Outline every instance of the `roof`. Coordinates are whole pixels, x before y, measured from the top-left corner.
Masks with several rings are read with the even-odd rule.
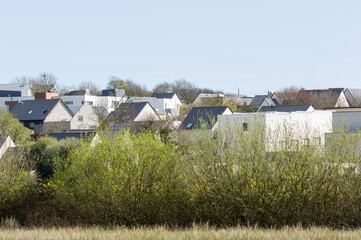
[[[255,105],[258,106],[262,104],[260,103],[262,103],[264,99],[268,97],[268,95],[255,95],[253,99],[253,104],[251,105]]]
[[[312,105],[285,105],[281,106],[263,106],[257,111],[260,112],[274,112],[272,111],[281,112],[289,112],[302,111],[306,111],[310,109],[311,108],[313,108]]]
[[[153,92],[152,97],[161,98],[163,98],[172,99],[175,94],[176,93],[154,93]]]
[[[11,111],[14,117],[21,121],[29,121],[40,120],[44,120],[59,101],[62,101],[59,99],[53,99],[49,100],[31,100],[19,102]]]
[[[350,104],[353,106],[359,105],[361,101],[361,89],[359,88],[347,88],[345,92],[345,95]]]
[[[324,92],[332,92],[338,94],[336,95],[340,95],[344,90],[344,88],[327,88],[323,89],[311,88],[304,88],[302,89],[308,93],[321,95],[320,94]]]
[[[131,103],[126,103],[120,104],[117,110],[111,112],[108,116],[111,119],[117,121],[134,121],[135,119],[144,108],[147,104],[151,105],[147,102],[129,102]]]
[[[48,136],[51,137],[55,138],[59,141],[60,140],[71,138],[75,138],[79,139],[84,138],[91,136],[93,136],[97,133],[94,131],[87,131],[85,132],[76,132],[58,133],[49,133]]]
[[[90,95],[90,93],[89,89],[84,89],[86,90],[77,90],[69,91],[68,93],[64,94],[65,96],[74,95]]]
[[[82,106],[67,105],[69,109],[70,109],[74,116],[78,111],[79,111]]]
[[[230,107],[226,106],[222,106],[220,107],[195,107],[191,109],[191,110],[183,121],[181,125],[181,128],[189,130],[201,128],[206,127],[207,129],[211,129],[217,121],[217,116],[219,115],[223,115],[223,113]]]

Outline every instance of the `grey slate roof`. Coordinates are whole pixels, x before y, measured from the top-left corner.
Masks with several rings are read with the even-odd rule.
[[[76,113],[77,113],[82,106],[67,105],[69,109],[70,109],[74,116]]]
[[[361,89],[359,88],[347,88],[345,92],[345,95],[348,101],[351,105],[351,106],[355,106],[359,104],[360,104],[361,100]]]
[[[94,131],[87,131],[83,132],[78,131],[80,132],[76,132],[58,133],[49,133],[48,136],[51,137],[55,138],[59,141],[60,140],[71,138],[78,138],[76,139],[86,138],[91,136],[95,136],[96,132]]]
[[[281,112],[288,112],[303,111],[307,111],[313,105],[285,105],[283,106],[263,106],[257,111],[260,112],[274,112],[272,111]]]
[[[52,99],[50,100],[31,100],[19,102],[11,111],[12,115],[13,113],[14,118],[16,118],[20,121],[29,121],[40,120],[44,120],[59,101],[62,101],[59,99]]]
[[[268,97],[268,95],[255,95],[254,99],[253,100],[252,105],[258,106],[262,104],[260,103],[262,103],[264,99]]]
[[[306,91],[308,93],[320,95],[322,93],[327,92],[331,92],[337,94],[338,96],[340,95],[343,90],[344,92],[344,88],[335,88],[319,89],[306,89],[308,88],[304,89],[304,91]]]
[[[113,111],[109,114],[107,118],[114,121],[134,121],[134,120],[144,108],[147,104],[150,104],[147,102],[130,102],[126,103],[120,104],[117,110]]]
[[[182,130],[183,129],[190,130],[195,129],[202,128],[204,127],[208,129],[211,129],[217,121],[217,117],[218,115],[222,115],[229,107],[225,106],[220,106],[222,107],[195,107],[191,109],[191,110],[183,121],[181,125]]]
[[[152,97],[161,98],[163,98],[172,99],[175,94],[176,93],[154,93],[153,92]]]

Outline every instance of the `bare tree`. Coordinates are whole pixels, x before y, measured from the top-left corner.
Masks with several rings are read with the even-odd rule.
[[[89,89],[91,94],[94,95],[100,95],[101,92],[98,86],[94,83],[90,81],[85,81],[81,82],[78,86],[78,89],[81,90]]]
[[[173,91],[173,84],[166,82],[162,82],[164,83],[157,84],[153,89],[153,93],[172,93]]]
[[[150,96],[151,94],[147,89],[145,85],[141,85],[132,81],[133,80],[126,80],[125,83],[125,92],[127,96],[136,96],[141,97],[146,96]]]
[[[173,85],[173,89],[176,94],[177,94],[181,101],[185,103],[185,104],[189,104],[193,103],[199,92],[197,87],[193,83],[189,82],[184,79],[179,79],[181,80],[176,80]]]
[[[300,90],[300,89],[294,86],[290,86],[292,87],[283,88],[282,90],[278,91],[277,92],[277,96],[281,98],[283,101],[282,100],[282,105],[295,105],[297,102],[297,97]]]
[[[40,72],[37,77],[27,76],[23,76],[17,77],[11,81],[11,83],[16,84],[31,84],[32,86],[32,93],[34,94],[38,92],[44,92],[51,91],[55,90],[57,84],[58,78],[53,73],[49,72]]]

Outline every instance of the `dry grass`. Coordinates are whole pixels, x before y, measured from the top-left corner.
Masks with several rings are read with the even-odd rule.
[[[78,228],[24,229],[19,228],[15,229],[0,229],[0,239],[60,239],[136,239],[193,239],[197,240],[210,239],[281,239],[300,239],[304,240],[313,239],[361,239],[361,230],[333,230],[325,228],[313,228],[309,229],[295,228],[285,228],[281,230],[267,229],[241,228],[230,228],[217,230],[212,228],[202,227],[196,227],[184,230],[170,230],[162,227],[156,228],[136,228],[132,229],[122,228],[111,229],[91,228]]]

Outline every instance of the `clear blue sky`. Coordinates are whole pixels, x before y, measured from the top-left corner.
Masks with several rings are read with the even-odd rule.
[[[136,0],[132,1],[112,0],[95,1],[87,0],[63,0],[59,1],[43,0],[0,0],[0,83],[6,83],[20,75],[36,75],[42,71],[51,72],[58,76],[60,82],[67,85],[73,85],[85,81],[93,81],[101,87],[105,86],[109,75],[116,75],[145,85],[150,89],[160,82],[184,79],[193,82],[200,87],[206,87],[236,93],[236,87],[240,88],[240,92],[248,95],[261,94],[268,90],[275,90],[292,85],[307,87],[361,87],[361,0],[304,0],[300,1],[280,0],[225,0],[221,1],[203,0],[184,0],[180,1],[164,0]]]

